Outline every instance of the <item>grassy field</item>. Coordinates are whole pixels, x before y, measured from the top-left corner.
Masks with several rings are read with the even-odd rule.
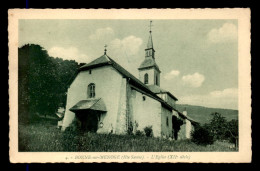
[[[144,152],[148,151],[153,152],[166,152],[175,151],[184,152],[191,151],[189,152],[202,151],[234,151],[234,149],[230,148],[230,144],[222,142],[216,142],[212,145],[204,146],[197,145],[189,140],[184,140],[172,141],[164,139],[125,135],[110,135],[106,134],[84,133],[83,134],[68,132],[61,132],[55,125],[48,122],[43,122],[41,123],[36,123],[28,125],[19,125],[19,151],[48,152],[69,151],[110,152]]]

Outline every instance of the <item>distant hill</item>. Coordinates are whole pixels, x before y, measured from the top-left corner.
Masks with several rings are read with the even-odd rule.
[[[238,119],[238,110],[227,109],[215,108],[210,108],[206,107],[189,105],[183,104],[176,104],[176,108],[181,112],[185,110],[185,107],[189,116],[196,121],[202,124],[207,123],[211,120],[212,116],[210,115],[214,112],[217,112],[221,114],[223,116],[229,121],[233,119]]]

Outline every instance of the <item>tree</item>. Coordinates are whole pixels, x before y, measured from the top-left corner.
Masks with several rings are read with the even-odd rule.
[[[214,136],[215,139],[218,140],[222,140],[226,139],[226,134],[225,134],[227,127],[227,121],[225,117],[223,117],[220,113],[214,112],[216,113],[212,113],[212,117],[213,116],[211,120],[209,125],[207,125],[207,126],[210,131]]]
[[[191,135],[192,139],[191,140],[197,144],[202,145],[206,145],[213,144],[214,142],[214,137],[210,132],[207,127],[207,125],[203,125],[205,126],[196,126],[194,130],[192,131]]]
[[[238,149],[238,120],[232,119],[233,120],[229,121],[227,125],[228,125],[226,131],[226,137],[228,137],[228,139],[230,142],[231,143],[235,144],[236,149]]]
[[[31,44],[31,45],[28,44],[18,49],[18,92],[19,118],[19,122],[28,122],[35,118],[35,114],[38,113],[42,115],[53,115],[61,103],[65,107],[66,95],[67,87],[69,86],[71,78],[76,77],[75,73],[77,73],[78,63],[74,61],[63,60],[60,58],[56,58],[50,57],[45,49],[38,45]]]
[[[227,140],[231,143],[234,143],[237,149],[238,145],[238,120],[235,120],[227,121],[225,117],[218,113],[214,113],[212,114],[213,118],[212,117],[211,121],[209,124],[205,124],[205,128],[209,130],[211,130],[210,131],[214,137],[215,140]]]
[[[29,121],[33,119],[35,115],[34,114],[37,110],[37,108],[40,109],[39,105],[41,104],[39,97],[43,97],[41,98],[44,99],[45,92],[41,88],[45,85],[41,82],[41,78],[44,79],[46,77],[42,71],[42,68],[46,67],[46,63],[48,56],[47,52],[41,46],[37,45],[26,45],[18,49],[18,87],[19,113],[19,119],[22,121]]]

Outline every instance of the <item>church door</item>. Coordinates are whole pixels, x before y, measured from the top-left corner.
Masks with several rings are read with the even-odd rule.
[[[99,113],[96,112],[98,111],[94,111],[84,110],[86,111],[81,111],[76,113],[77,118],[79,119],[80,125],[80,129],[83,131],[92,132],[96,132],[98,128],[98,119]]]

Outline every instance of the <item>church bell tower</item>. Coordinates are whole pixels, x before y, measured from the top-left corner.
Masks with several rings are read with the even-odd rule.
[[[149,85],[155,85],[160,86],[160,72],[161,72],[158,66],[155,61],[155,51],[153,47],[152,34],[151,28],[152,24],[152,21],[150,21],[150,26],[149,37],[147,45],[147,47],[145,50],[145,58],[143,62],[141,64],[138,69],[139,71],[139,78],[144,84]]]

